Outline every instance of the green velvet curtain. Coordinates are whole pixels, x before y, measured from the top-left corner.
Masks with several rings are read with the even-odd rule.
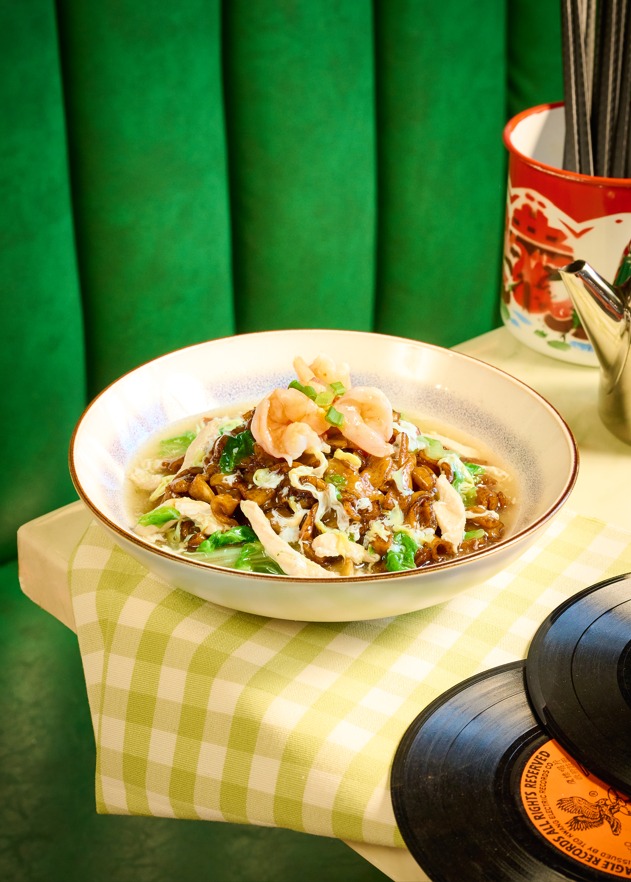
[[[219,336],[267,328],[329,327],[376,330],[449,346],[496,326],[505,189],[504,122],[524,106],[562,99],[558,7],[547,0],[253,0],[182,0],[168,5],[145,0],[0,0],[0,99],[2,103],[0,257],[4,329],[2,353],[5,494],[0,511],[1,554],[12,556],[17,525],[74,497],[67,474],[67,448],[72,428],[88,399],[123,372],[169,350]]]

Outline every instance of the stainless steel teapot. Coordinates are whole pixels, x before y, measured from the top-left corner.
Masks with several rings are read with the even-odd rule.
[[[609,285],[586,261],[578,260],[564,267],[559,271],[600,364],[599,412],[603,422],[612,433],[624,442],[631,444],[631,242],[624,255],[614,283]]]

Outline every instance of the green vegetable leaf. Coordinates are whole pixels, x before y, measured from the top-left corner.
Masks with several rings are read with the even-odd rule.
[[[470,462],[463,462],[465,469],[463,479],[457,484],[455,480],[454,485],[460,494],[463,501],[466,506],[474,505],[477,499],[476,479],[480,477],[485,472],[485,468],[478,464]]]
[[[226,434],[233,431],[236,428],[244,423],[243,419],[240,416],[230,420],[220,426],[218,431],[220,435]]]
[[[196,432],[188,431],[178,436],[162,440],[159,446],[160,454],[166,457],[173,458],[184,454],[196,436]]]
[[[161,498],[164,494],[168,486],[174,478],[173,474],[167,474],[162,477],[157,485],[155,490],[151,493],[149,497],[149,501],[153,502]]]
[[[330,423],[330,424],[339,428],[344,425],[344,418],[343,414],[336,410],[334,406],[330,406],[325,416],[326,421]]]
[[[196,550],[202,553],[212,553],[218,548],[230,545],[236,545],[245,542],[250,542],[256,540],[256,535],[251,527],[239,525],[230,528],[225,531],[216,531],[211,534],[198,546]]]
[[[392,543],[386,554],[386,569],[391,572],[406,570],[415,568],[414,556],[420,546],[416,542],[407,532],[399,531],[394,534]]]
[[[285,574],[276,562],[266,554],[261,543],[257,541],[245,544],[239,556],[234,565],[236,569],[253,572],[269,574]]]
[[[475,503],[477,496],[477,491],[474,479],[473,469],[472,471],[456,452],[448,452],[438,462],[442,464],[444,462],[448,464],[453,474],[452,486],[459,494],[466,507]]]
[[[484,466],[475,463],[469,462],[464,462],[464,464],[470,473],[475,477],[482,475],[485,471]]]
[[[484,530],[480,528],[475,530],[467,531],[464,534],[463,541],[474,539],[481,539],[486,535]]]
[[[288,388],[296,389],[304,394],[312,400],[316,401],[317,394],[316,390],[311,386],[301,384],[299,381],[295,380],[290,382]]]
[[[249,527],[242,528],[232,528],[222,534],[217,532],[224,537],[233,530],[243,530],[240,534],[243,538],[235,544],[219,544],[214,550],[208,547],[205,540],[194,551],[190,552],[190,556],[219,566],[260,573],[277,574],[284,574],[281,568],[266,553],[263,547]],[[211,534],[210,539],[217,534]],[[253,537],[251,542],[249,536]]]
[[[254,449],[254,439],[249,429],[237,434],[236,436],[228,435],[224,448],[219,461],[219,467],[221,472],[225,474],[231,473],[241,461],[252,454]]]
[[[138,524],[142,526],[162,526],[170,521],[177,520],[180,518],[180,513],[173,506],[163,505],[144,514],[138,519]]]
[[[424,453],[428,458],[437,461],[446,456],[448,452],[443,446],[440,440],[432,438],[422,434],[419,434],[417,438],[417,443]]]

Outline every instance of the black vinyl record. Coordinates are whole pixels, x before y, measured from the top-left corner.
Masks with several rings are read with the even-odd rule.
[[[407,848],[433,882],[557,882],[567,879],[590,882],[631,877],[631,804],[621,795],[577,764],[538,724],[526,696],[523,661],[499,667],[467,680],[436,699],[411,723],[396,752],[391,773],[391,794],[396,819]]]
[[[625,574],[599,583],[581,592],[560,606],[543,622],[531,642],[526,661],[526,688],[536,716],[544,728],[579,761],[614,786],[631,794],[631,575]]]

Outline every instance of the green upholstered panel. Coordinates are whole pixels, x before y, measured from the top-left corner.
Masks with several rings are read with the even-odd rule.
[[[499,246],[503,218],[502,189],[505,183],[501,134],[505,110],[505,23],[503,4],[489,0],[464,5],[457,0],[379,0],[375,27],[377,58],[377,124],[379,151],[379,209],[377,330],[449,346],[490,329],[496,321],[499,274]]]
[[[547,0],[510,0],[507,4],[508,43],[507,50],[507,86],[508,92],[507,115],[508,119],[524,109],[544,103],[563,101],[563,83],[561,45],[561,3]]]
[[[506,161],[501,135],[506,118],[528,105],[562,98],[559,8],[546,0],[441,0],[185,0],[167,5],[148,0],[0,0],[3,121],[0,160],[2,195],[0,270],[5,321],[2,355],[5,473],[0,546],[5,555],[13,555],[16,525],[73,498],[65,461],[72,428],[88,398],[124,371],[168,350],[239,331],[298,326],[374,329],[449,346],[497,325]]]
[[[2,135],[0,139],[0,294],[2,306],[2,344],[0,348],[0,375],[2,379],[1,437],[3,488],[0,510],[0,559],[15,556],[15,531],[20,524],[73,497],[67,467],[67,448],[71,430],[85,400],[84,341],[74,249],[72,219],[66,162],[64,121],[53,4],[48,0],[31,0],[27,3],[0,3],[0,32]]]
[[[271,3],[233,0],[225,5],[225,43],[226,103],[230,149],[236,321],[239,331],[294,327],[330,327],[368,329],[372,326],[375,220],[375,143],[372,3],[368,0],[295,0]]]
[[[226,164],[221,85],[220,8],[219,0],[195,0],[166,4],[134,0],[86,3],[82,0],[60,0],[60,29],[68,123],[71,176],[77,228],[78,257],[85,309],[90,394],[123,372],[165,351],[233,332]]]

